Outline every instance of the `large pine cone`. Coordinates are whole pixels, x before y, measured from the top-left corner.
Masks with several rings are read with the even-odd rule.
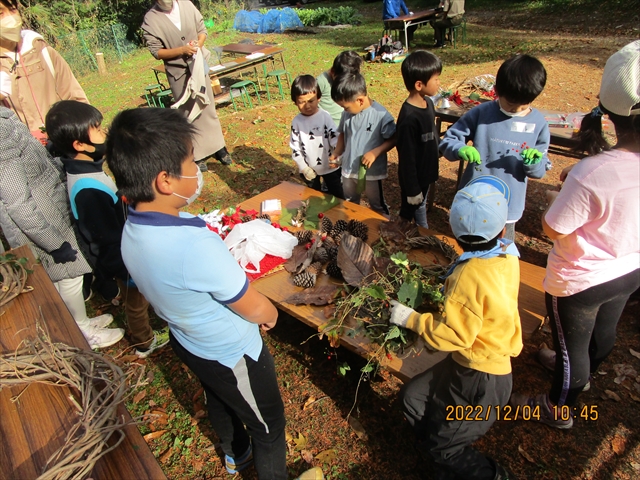
[[[299,230],[294,233],[294,235],[298,240],[298,244],[300,245],[304,245],[310,242],[313,234],[313,232],[309,230]]]
[[[334,278],[341,280],[343,279],[342,273],[336,261],[332,261],[327,264],[326,269],[327,274]]]
[[[333,223],[332,222],[328,217],[324,216],[321,221],[320,226],[320,232],[325,233],[329,234],[333,227]]]
[[[294,285],[305,288],[309,288],[314,286],[316,282],[316,274],[311,273],[307,271],[305,271],[299,274],[298,274],[293,277],[293,281]]]
[[[329,234],[329,236],[335,239],[335,238],[343,232],[347,230],[348,223],[344,220],[339,220],[335,222],[335,223]]]
[[[368,238],[368,228],[366,224],[357,220],[353,219],[348,222],[347,230],[352,236],[359,238],[363,241],[366,242]]]

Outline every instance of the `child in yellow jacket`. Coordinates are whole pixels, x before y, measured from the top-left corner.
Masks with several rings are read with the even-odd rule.
[[[442,470],[443,478],[509,479],[507,471],[496,462],[472,448],[471,444],[484,435],[496,419],[503,415],[512,389],[511,358],[517,356],[522,349],[521,327],[517,301],[520,279],[518,252],[511,240],[502,239],[507,218],[509,191],[507,184],[493,175],[476,178],[456,194],[450,213],[450,222],[454,235],[464,251],[451,269],[445,282],[444,315],[421,314],[397,302],[393,302],[390,322],[417,332],[434,350],[452,352],[446,359],[414,378],[404,387],[402,400],[405,416],[416,433],[418,450],[427,453]]]

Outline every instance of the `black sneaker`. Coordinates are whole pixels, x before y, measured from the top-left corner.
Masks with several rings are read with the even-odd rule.
[[[229,153],[226,148],[227,147],[223,147],[223,148],[216,152],[212,155],[224,165],[230,165],[234,162],[233,161]]]

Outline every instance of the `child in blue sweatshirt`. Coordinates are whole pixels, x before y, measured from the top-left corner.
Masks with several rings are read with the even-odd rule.
[[[523,215],[528,178],[542,178],[550,165],[547,155],[550,139],[548,124],[542,113],[531,107],[532,103],[542,91],[546,83],[546,70],[539,60],[528,55],[517,55],[503,62],[497,73],[495,91],[498,97],[496,101],[484,103],[470,110],[447,131],[440,145],[440,151],[449,161],[464,160],[469,163],[461,180],[460,189],[475,177],[486,175],[494,175],[505,181],[509,187],[511,194],[505,237],[513,241],[515,237],[515,224]],[[467,145],[468,140],[473,141],[473,146]]]

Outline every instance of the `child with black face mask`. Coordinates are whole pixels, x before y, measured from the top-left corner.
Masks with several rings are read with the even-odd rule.
[[[72,100],[66,100],[55,103],[46,115],[45,126],[54,149],[62,155],[61,159],[67,174],[67,186],[72,212],[83,240],[88,246],[87,258],[94,270],[94,288],[108,300],[123,298],[131,342],[135,347],[135,353],[142,359],[168,342],[168,334],[163,341],[159,333],[154,333],[149,324],[148,303],[131,281],[120,252],[121,238],[125,220],[123,201],[117,194],[117,188],[114,182],[103,170],[106,134],[101,126],[103,118],[101,113],[93,106]]]

